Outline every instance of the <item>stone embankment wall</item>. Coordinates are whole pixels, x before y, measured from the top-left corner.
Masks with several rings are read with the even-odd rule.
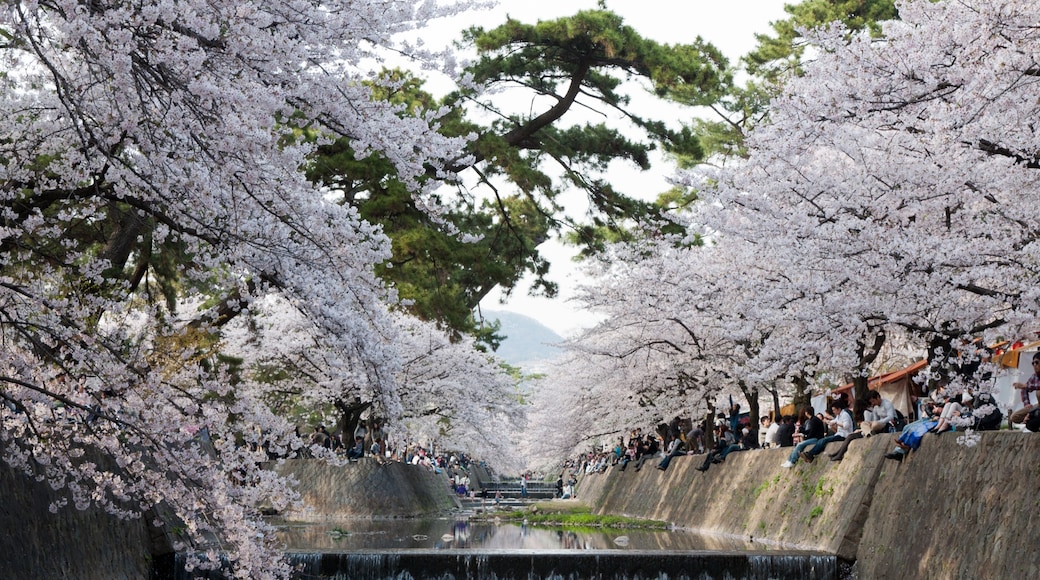
[[[51,513],[48,507],[65,496],[0,463],[0,531],[0,578],[94,578],[135,580],[149,577],[153,561],[172,552],[171,545],[162,531],[151,525],[152,515],[125,522],[95,509],[80,511],[70,506]],[[457,500],[449,490],[447,479],[422,467],[393,462],[383,465],[367,458],[341,467],[330,466],[315,460],[288,461],[276,468],[280,473],[296,476],[306,506],[298,512],[284,515],[298,521],[322,521],[347,518],[396,517],[419,517],[441,514],[457,506]]]
[[[81,511],[70,505],[52,514],[49,509],[52,502],[63,500],[65,496],[0,462],[0,531],[0,578],[95,578],[135,580],[148,577],[154,554],[170,551],[162,532],[152,526],[147,515],[138,519],[124,521],[96,509]]]
[[[694,530],[797,548],[825,551],[853,561],[859,579],[892,578],[981,579],[1040,578],[1040,552],[1032,535],[1040,501],[1040,435],[1007,431],[985,433],[977,447],[959,446],[955,432],[925,438],[920,450],[901,463],[883,458],[892,448],[895,435],[877,436],[853,442],[843,462],[834,463],[821,454],[811,465],[801,461],[791,470],[779,467],[790,450],[767,450],[736,453],[704,473],[696,471],[704,456],[676,458],[664,473],[648,461],[640,472],[614,470],[584,477],[576,493],[602,514],[618,514],[665,521]]]
[[[303,508],[282,515],[288,520],[313,522],[340,519],[382,517],[421,517],[442,514],[459,506],[458,501],[451,492],[445,475],[428,470],[424,467],[395,462],[380,463],[369,457],[343,466],[332,466],[320,461],[302,459],[285,461],[273,468],[282,475],[291,475],[299,481],[297,488],[304,503]]]

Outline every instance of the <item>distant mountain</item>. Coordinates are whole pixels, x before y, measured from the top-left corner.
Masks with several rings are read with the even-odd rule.
[[[529,367],[536,363],[547,361],[562,354],[562,350],[552,345],[564,341],[560,335],[531,317],[509,311],[491,311],[484,309],[483,314],[489,320],[499,320],[501,324],[500,334],[507,336],[495,354],[513,366]]]

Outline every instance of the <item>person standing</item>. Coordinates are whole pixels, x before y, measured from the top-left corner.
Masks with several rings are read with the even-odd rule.
[[[381,446],[386,437],[385,432],[381,423],[379,420],[371,420],[370,423],[371,427],[369,431],[369,438],[373,443],[379,440]]]
[[[703,421],[696,427],[692,427],[686,435],[686,442],[687,452],[690,454],[698,454],[705,453],[704,436],[706,425]]]
[[[354,431],[354,438],[361,437],[363,444],[367,443],[368,431],[366,420],[361,419],[357,425]]]
[[[734,434],[741,433],[741,426],[740,422],[741,420],[740,413],[741,406],[737,403],[732,403],[729,412],[729,426],[730,432]]]
[[[569,477],[566,483],[564,490],[564,497],[570,499],[575,499],[575,489],[577,482],[576,476],[572,473]]]

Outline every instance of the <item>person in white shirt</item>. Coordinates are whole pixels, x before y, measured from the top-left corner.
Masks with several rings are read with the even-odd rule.
[[[891,401],[883,398],[877,390],[871,390],[868,397],[871,407],[864,412],[864,420],[860,426],[860,430],[863,436],[866,437],[887,431],[891,423],[896,417],[896,411]]]
[[[760,445],[764,448],[772,448],[779,447],[777,436],[780,424],[774,421],[768,415],[762,417],[760,420],[761,427],[759,431],[761,435]]]
[[[816,443],[811,449],[804,450],[800,453],[800,457],[810,464],[814,460],[816,456],[823,452],[827,444],[834,441],[842,441],[852,433],[855,427],[851,411],[847,408],[847,404],[844,399],[836,399],[831,404],[831,408],[832,418],[827,421],[827,426],[834,430],[834,434],[820,439]]]
[[[864,421],[860,423],[860,428],[845,438],[841,447],[829,456],[832,461],[841,461],[846,453],[851,442],[858,439],[887,431],[892,423],[896,418],[896,411],[892,403],[888,400],[883,398],[877,390],[871,390],[868,394],[868,400],[871,407],[864,411]]]

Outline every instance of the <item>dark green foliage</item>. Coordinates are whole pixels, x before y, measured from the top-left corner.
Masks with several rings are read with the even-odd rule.
[[[593,10],[550,21],[526,24],[510,19],[494,29],[473,28],[465,32],[462,42],[477,49],[479,57],[467,70],[479,84],[521,90],[532,108],[522,114],[509,111],[492,97],[461,90],[439,101],[423,90],[421,81],[402,71],[388,71],[373,86],[377,96],[404,105],[405,114],[418,114],[445,105],[452,112],[441,120],[439,131],[450,136],[475,135],[466,152],[466,160],[453,168],[470,183],[474,175],[479,189],[471,191],[459,184],[441,189],[448,227],[434,222],[419,210],[384,158],[356,159],[345,140],[321,147],[310,168],[309,177],[342,192],[342,202],[354,205],[368,221],[380,224],[393,241],[393,259],[379,271],[381,276],[394,284],[414,314],[461,332],[472,332],[476,327],[471,312],[495,285],[509,293],[526,273],[534,274],[533,293],[555,296],[556,285],[546,278],[549,264],[540,256],[537,246],[557,232],[594,254],[605,242],[626,239],[636,231],[675,228],[660,217],[660,206],[646,200],[659,192],[620,192],[603,177],[612,163],[621,162],[647,171],[651,152],[660,145],[670,152],[697,159],[703,154],[699,139],[689,127],[673,128],[663,120],[633,115],[628,109],[635,79],[659,98],[696,106],[715,102],[731,82],[726,61],[718,50],[699,39],[688,45],[671,46],[643,38],[609,10]],[[583,191],[590,207],[577,212],[560,198],[565,191]],[[612,117],[616,122],[570,120],[592,112],[599,118]],[[462,243],[457,233],[482,237],[479,243]]]

